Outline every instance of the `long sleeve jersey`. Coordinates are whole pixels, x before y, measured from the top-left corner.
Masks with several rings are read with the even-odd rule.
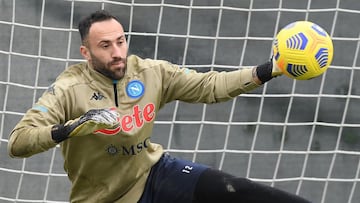
[[[28,157],[47,150],[57,145],[51,137],[51,129],[53,125],[64,123],[75,119],[92,109],[111,108],[115,107],[120,115],[119,128],[111,130],[105,130],[99,133],[72,137],[60,143],[61,150],[64,160],[64,168],[72,184],[70,202],[137,202],[142,193],[151,168],[159,159],[163,153],[163,149],[161,145],[151,142],[151,135],[155,119],[158,112],[166,103],[176,100],[194,103],[214,103],[228,100],[242,93],[249,91],[259,86],[253,81],[251,68],[244,68],[229,72],[220,72],[212,71],[201,73],[160,60],[142,59],[134,55],[127,57],[127,70],[125,76],[117,81],[108,78],[93,69],[89,63],[84,62],[68,67],[44,93],[32,108],[28,110],[24,116],[15,127],[9,138],[8,150],[11,157]]]

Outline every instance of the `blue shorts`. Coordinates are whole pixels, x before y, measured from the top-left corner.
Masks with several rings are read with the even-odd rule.
[[[167,154],[164,154],[156,164],[152,168],[149,176],[147,180],[145,188],[141,198],[138,202],[139,203],[192,203],[193,195],[197,181],[201,173],[209,167],[207,166],[180,159],[174,158]]]

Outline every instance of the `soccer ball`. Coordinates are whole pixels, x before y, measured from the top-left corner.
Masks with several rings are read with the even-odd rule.
[[[273,59],[284,74],[291,78],[302,80],[308,80],[319,76],[327,70],[331,63],[333,56],[333,46],[332,41],[328,33],[317,24],[307,21],[296,21],[286,26],[280,30],[276,37],[273,48]]]

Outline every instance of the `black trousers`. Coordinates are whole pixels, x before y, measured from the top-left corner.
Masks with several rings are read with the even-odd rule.
[[[194,194],[194,198],[193,203],[312,203],[298,196],[272,187],[262,184],[254,182],[248,179],[244,178],[235,177],[221,171],[209,168],[204,171],[200,176],[195,189]]]

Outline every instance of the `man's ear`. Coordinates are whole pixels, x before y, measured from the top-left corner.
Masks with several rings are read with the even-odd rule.
[[[91,58],[90,52],[89,51],[87,47],[83,45],[81,45],[80,48],[80,52],[83,57],[87,60],[90,60]]]

